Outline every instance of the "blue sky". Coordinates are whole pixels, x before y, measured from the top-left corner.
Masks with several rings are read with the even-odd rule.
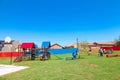
[[[21,42],[35,42],[35,43],[40,45],[42,41],[50,41],[53,43],[58,43],[62,45],[65,45],[76,42],[76,37],[77,39],[78,37],[79,41],[87,40],[88,42],[105,41],[111,41],[117,38],[120,34],[120,0],[0,0],[0,40],[3,40],[6,36],[10,36],[11,38],[15,40],[19,40]]]

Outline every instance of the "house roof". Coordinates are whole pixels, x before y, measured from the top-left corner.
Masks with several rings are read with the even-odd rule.
[[[110,45],[114,45],[116,43],[112,42],[97,42],[97,44],[101,44]]]
[[[112,42],[95,42],[93,43],[88,43],[89,46],[102,45],[114,45],[116,43]]]
[[[11,40],[11,42],[10,43],[6,43],[5,40],[0,40],[0,44],[13,44],[11,43],[15,41],[16,40]]]
[[[56,44],[51,45],[51,47],[57,48],[60,47],[58,48],[62,48],[64,47],[60,45],[56,43]]]
[[[44,48],[47,48],[51,46],[50,42],[48,41],[44,41],[43,43],[42,41],[42,46],[40,47]]]
[[[35,46],[33,42],[26,42],[22,43],[23,44],[19,47],[24,48],[34,48]]]
[[[69,44],[64,47],[70,47],[75,45],[73,44]]]

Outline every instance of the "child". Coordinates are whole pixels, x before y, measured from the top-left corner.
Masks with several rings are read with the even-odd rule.
[[[88,56],[92,55],[91,54],[91,50],[92,52],[91,48],[88,52]]]
[[[101,47],[99,50],[100,57],[101,56],[103,56],[103,51]]]

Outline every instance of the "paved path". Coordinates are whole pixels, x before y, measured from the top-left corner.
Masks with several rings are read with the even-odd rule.
[[[0,76],[14,72],[24,69],[28,68],[29,67],[21,66],[9,65],[2,65],[1,63],[0,68]]]

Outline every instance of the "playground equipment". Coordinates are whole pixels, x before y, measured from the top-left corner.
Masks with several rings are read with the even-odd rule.
[[[13,61],[15,62],[20,62],[24,56],[24,60],[26,60],[29,56],[31,59],[32,60],[36,59],[35,58],[35,46],[33,42],[28,42],[30,43],[22,43],[22,45],[20,47],[18,58],[17,56],[15,60]],[[23,51],[21,51],[22,48]]]
[[[60,60],[62,60],[65,59],[58,56],[60,54],[71,54],[71,56],[67,56],[66,59],[67,60],[75,60],[77,56],[78,48],[64,48],[62,49],[49,49],[49,51],[51,54],[52,55],[53,55],[59,59]]]
[[[20,52],[18,56],[19,57],[15,57],[17,58],[13,61],[16,62],[20,62],[21,61],[23,56],[24,56],[24,53],[22,52]]]
[[[40,54],[40,59],[41,61],[44,60],[50,59],[50,53],[48,52],[48,48],[49,49],[51,45],[49,41],[45,41],[47,42],[43,42],[41,47],[42,49],[41,56]]]
[[[109,57],[118,57],[120,55],[118,54],[106,54],[107,59]]]
[[[15,60],[14,61],[14,62],[18,62],[22,60],[35,60],[36,55],[40,57],[38,58],[42,61],[49,59],[50,59],[50,55],[52,55],[56,57],[60,60],[64,59],[60,57],[56,54],[72,54],[72,59],[74,59],[75,60],[77,55],[78,49],[79,48],[68,48],[54,49],[50,49],[51,45],[49,41],[45,41],[47,42],[42,42],[41,48],[35,48],[35,44],[33,42],[25,43],[21,43],[23,44],[19,47],[23,49],[22,53],[20,50],[18,57],[17,56]]]
[[[51,53],[51,55],[55,56],[58,60],[62,60],[64,59],[60,57],[55,54]]]
[[[30,59],[28,60],[32,59],[30,60],[35,60],[35,58],[38,50],[39,52],[40,50],[40,54],[38,54],[42,56],[40,56],[40,60],[43,60],[50,59],[50,52],[49,54],[48,50],[50,46],[50,42],[43,42],[41,48],[35,48],[35,44],[32,42],[27,42],[25,43],[21,43],[23,44],[19,47],[24,51],[20,51],[18,57],[17,56],[15,60],[14,61],[14,62],[18,62],[22,60],[22,59],[26,60]],[[28,57],[29,57],[29,58],[28,59]]]

